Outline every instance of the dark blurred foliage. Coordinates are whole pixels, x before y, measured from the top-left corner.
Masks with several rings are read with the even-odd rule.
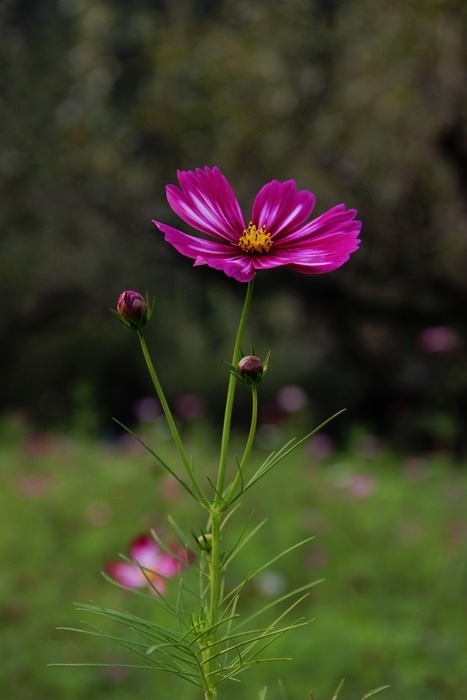
[[[460,0],[428,0],[406,3],[383,0],[223,0],[4,0],[0,7],[1,316],[2,409],[27,406],[38,423],[63,426],[82,407],[95,411],[102,430],[113,415],[130,420],[132,402],[151,391],[134,336],[120,327],[107,311],[123,289],[133,288],[157,296],[149,339],[169,395],[202,390],[214,416],[218,411],[231,343],[245,287],[205,267],[191,270],[191,262],[172,250],[149,221],[154,217],[176,224],[165,200],[164,184],[176,181],[176,170],[217,164],[229,178],[247,212],[258,189],[266,180],[295,178],[299,187],[316,192],[318,213],[340,201],[357,208],[363,220],[362,247],[344,268],[326,276],[306,277],[282,269],[258,275],[249,336],[263,355],[273,346],[272,368],[263,392],[271,395],[283,384],[298,383],[308,390],[317,419],[346,405],[351,410],[345,424],[360,422],[400,443],[413,446],[462,445],[463,421],[467,414],[467,366],[465,312],[467,297],[467,220],[466,4]],[[432,328],[437,344],[429,341]]]

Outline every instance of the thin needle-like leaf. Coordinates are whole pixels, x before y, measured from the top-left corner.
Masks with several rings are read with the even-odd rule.
[[[231,596],[235,595],[240,588],[244,586],[246,580],[250,580],[254,579],[257,575],[271,566],[277,561],[289,553],[313,540],[315,538],[311,536],[289,547],[273,557],[253,572],[248,575],[245,580],[232,589],[226,595],[222,602],[224,602]]]
[[[199,501],[195,494],[185,481],[179,477],[173,469],[143,440],[133,431],[118,420],[114,418],[113,420],[140,443],[181,485],[195,500]]]
[[[221,568],[225,569],[228,565],[247,543],[263,526],[267,521],[266,519],[261,522],[251,531],[246,535],[245,534],[249,523],[248,521],[238,538],[236,542],[229,553],[226,557]]]
[[[368,698],[383,690],[387,689],[391,686],[387,685],[386,685],[379,687],[370,691],[362,697],[362,700],[367,700],[367,698]]]
[[[339,684],[333,696],[332,700],[337,700],[338,697],[343,687],[345,680],[346,679],[342,679]]]
[[[294,438],[285,445],[277,452],[271,453],[244,487],[243,493],[247,491],[250,488],[261,478],[293,451],[313,436],[329,423],[346,410],[347,409],[343,409],[336,413],[323,422],[313,430],[300,439],[298,440]],[[232,503],[242,494],[240,493],[232,498],[231,503]]]
[[[255,618],[259,616],[268,610],[290,598],[319,584],[322,580],[311,582],[295,589],[272,601],[264,606],[253,613],[248,617],[240,622],[234,629],[238,629],[244,625],[249,623]],[[299,599],[302,600],[306,595]]]

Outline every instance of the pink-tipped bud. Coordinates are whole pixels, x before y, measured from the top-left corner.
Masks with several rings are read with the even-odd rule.
[[[141,330],[148,322],[150,314],[146,300],[137,292],[129,290],[122,292],[117,303],[117,311],[123,323],[129,328],[133,330]]]
[[[239,362],[237,366],[237,370],[240,375],[249,379],[253,381],[257,381],[261,379],[263,374],[264,368],[262,360],[258,357],[251,355],[249,355],[242,358]]]

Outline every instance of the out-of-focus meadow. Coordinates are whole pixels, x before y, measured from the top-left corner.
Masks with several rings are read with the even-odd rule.
[[[322,433],[271,474],[243,505],[224,545],[228,551],[249,515],[254,523],[268,517],[267,523],[247,545],[228,576],[233,585],[282,550],[312,534],[316,539],[283,559],[247,587],[242,610],[257,608],[272,597],[312,580],[321,580],[299,611],[314,622],[284,638],[272,648],[272,656],[293,656],[293,661],[261,666],[243,676],[243,691],[235,682],[225,687],[227,698],[258,697],[259,689],[268,684],[268,698],[279,700],[278,678],[283,680],[289,698],[308,698],[312,689],[317,699],[330,699],[340,679],[346,677],[344,698],[361,698],[364,691],[388,683],[387,698],[409,697],[413,700],[460,700],[467,685],[465,658],[465,572],[467,475],[443,457],[401,457],[383,449],[371,435],[355,434],[345,451],[335,451],[330,437]],[[166,518],[169,513],[187,530],[198,531],[205,524],[173,478],[165,476],[132,437],[106,444],[28,433],[18,420],[2,426],[1,540],[2,652],[1,688],[4,696],[22,699],[79,700],[91,697],[123,700],[129,696],[195,699],[198,694],[167,676],[142,671],[47,668],[50,662],[135,663],[133,656],[115,644],[54,629],[58,626],[80,627],[82,621],[99,625],[99,621],[75,611],[70,602],[95,603],[148,616],[148,608],[140,599],[111,586],[99,573],[120,552],[126,555],[128,539],[153,527],[170,542],[175,538]],[[189,448],[195,458],[206,453],[205,469],[211,474],[215,455],[209,450],[210,430],[201,420],[190,431]],[[172,465],[176,458],[162,421],[141,426],[140,431]],[[260,442],[282,441],[302,427],[304,415],[295,414],[273,433],[260,431]],[[170,582],[168,597],[177,595],[177,583]],[[266,448],[258,447],[254,460],[257,464]],[[154,619],[161,613],[154,603]]]
[[[210,443],[223,407],[226,368],[245,287],[210,268],[195,268],[167,245],[150,220],[156,218],[178,226],[165,200],[164,185],[176,182],[176,170],[217,164],[230,180],[246,212],[265,181],[295,179],[299,188],[315,192],[317,214],[340,202],[357,209],[363,222],[361,248],[343,268],[329,275],[310,277],[279,269],[258,274],[246,338],[263,357],[272,346],[271,370],[261,389],[259,454],[280,437],[303,433],[344,406],[347,412],[270,476],[242,508],[269,522],[236,565],[245,569],[308,534],[317,535],[311,547],[292,556],[249,592],[248,605],[308,577],[327,579],[314,589],[305,611],[317,621],[276,646],[274,653],[294,656],[294,662],[244,676],[249,698],[267,683],[271,699],[279,696],[275,678],[282,677],[291,698],[329,698],[342,676],[350,699],[383,682],[392,686],[386,697],[416,700],[461,700],[467,687],[465,630],[467,346],[467,109],[466,4],[460,0],[396,3],[385,0],[182,0],[8,0],[0,5],[0,278],[1,444],[0,695],[20,700],[149,697],[191,698],[190,691],[165,678],[121,671],[49,669],[47,662],[125,659],[120,651],[54,630],[57,625],[78,625],[72,600],[138,608],[139,602],[108,585],[98,573],[136,534],[153,526],[166,533],[169,510],[190,530],[200,526],[185,499],[115,425],[111,417],[145,430],[170,454],[135,337],[123,329],[108,312],[124,288],[156,296],[154,315],[147,334],[166,392],[198,455],[205,452],[208,470],[217,453]],[[247,394],[239,391],[236,421],[240,441]]]

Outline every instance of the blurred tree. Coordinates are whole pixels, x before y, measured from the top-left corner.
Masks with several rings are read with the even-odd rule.
[[[290,0],[286,3],[237,1],[67,0],[36,2],[6,0],[1,7],[0,155],[2,248],[0,286],[2,301],[0,362],[10,370],[2,388],[1,409],[25,405],[47,422],[70,412],[77,385],[93,383],[96,407],[106,417],[149,389],[131,341],[105,314],[123,288],[147,289],[159,297],[154,332],[172,393],[183,391],[179,369],[170,364],[175,350],[184,368],[197,368],[191,389],[203,387],[212,400],[223,369],[214,372],[199,362],[215,341],[227,357],[230,329],[216,307],[218,298],[235,315],[242,295],[238,285],[209,270],[190,271],[190,264],[164,245],[149,219],[173,217],[164,200],[164,185],[175,180],[176,170],[216,163],[226,173],[246,207],[265,180],[295,178],[299,186],[316,191],[319,212],[340,201],[359,209],[364,222],[362,249],[344,269],[328,277],[310,279],[281,271],[259,277],[256,294],[261,316],[250,333],[275,347],[275,382],[300,382],[312,393],[323,412],[348,405],[357,417],[385,430],[398,425],[404,435],[435,434],[436,415],[443,411],[457,426],[465,408],[467,379],[463,307],[467,296],[466,179],[466,5],[458,0],[400,3],[385,0]],[[443,354],[423,351],[418,340],[424,328],[448,325],[460,338],[456,349]],[[302,352],[300,362],[287,362],[290,335]],[[439,390],[433,391],[432,372],[438,377]]]

